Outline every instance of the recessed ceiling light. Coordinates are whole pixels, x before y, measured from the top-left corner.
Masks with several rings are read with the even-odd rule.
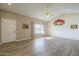
[[[8,5],[11,5],[11,3],[8,3]]]
[[[70,10],[72,9],[67,9],[68,12],[72,11]]]

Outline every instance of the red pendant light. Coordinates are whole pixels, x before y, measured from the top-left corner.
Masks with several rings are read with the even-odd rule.
[[[57,25],[62,25],[66,22],[62,19],[58,19],[54,21],[54,24]]]

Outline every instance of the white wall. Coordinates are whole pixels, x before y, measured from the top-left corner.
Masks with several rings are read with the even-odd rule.
[[[78,39],[79,41],[79,28],[77,28],[78,29],[71,29],[71,25],[77,24],[78,26],[79,27],[79,14],[66,14],[62,15],[58,17],[57,17],[51,21],[50,21],[47,23],[48,27],[47,32],[48,30],[47,34],[50,36],[55,36],[64,38],[73,39]],[[65,20],[65,24],[60,26],[55,25],[53,24],[54,20],[58,19],[56,18],[61,18]]]

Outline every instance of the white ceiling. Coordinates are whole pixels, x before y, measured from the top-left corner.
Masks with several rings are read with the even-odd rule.
[[[11,5],[6,4],[8,3],[2,4],[0,2],[0,9],[3,9],[8,11],[17,13],[22,15],[31,17],[36,18],[42,20],[46,20],[44,21],[50,20],[59,15],[65,13],[79,13],[79,4],[77,3],[69,3],[71,4],[65,3],[52,3],[48,4],[42,3],[14,3],[16,4],[12,3]],[[44,16],[45,16],[45,9],[46,5],[49,5],[49,10],[51,14],[51,18],[50,16],[47,20]]]

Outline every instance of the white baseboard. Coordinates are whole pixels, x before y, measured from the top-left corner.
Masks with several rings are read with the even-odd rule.
[[[24,39],[16,40],[16,42],[20,41],[32,39],[33,38],[29,38],[27,39],[26,38]],[[1,46],[3,43],[0,43]],[[15,41],[14,40],[14,42],[15,42]]]
[[[26,39],[15,40],[18,41],[20,41],[32,39],[33,38],[27,38],[29,39],[24,38]]]

